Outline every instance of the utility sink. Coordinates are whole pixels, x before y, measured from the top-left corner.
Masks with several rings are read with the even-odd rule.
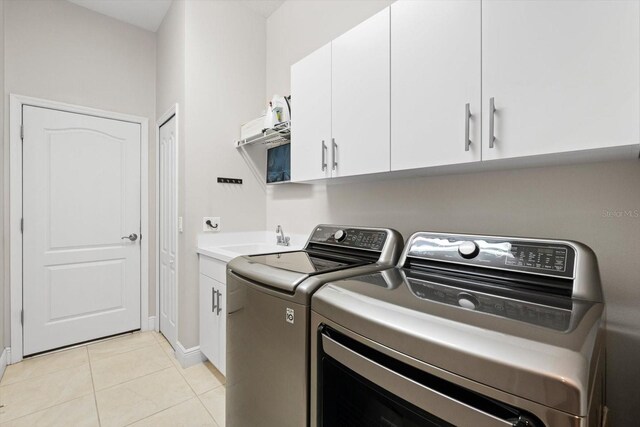
[[[247,255],[295,251],[303,248],[309,236],[292,234],[291,237],[291,242],[289,246],[276,245],[276,234],[272,232],[263,231],[265,232],[244,232],[232,233],[204,234],[199,236],[197,251],[200,254],[226,262],[238,256]]]
[[[234,245],[225,246],[221,246],[220,249],[238,253],[243,255],[256,254],[260,254],[280,252],[286,252],[298,250],[298,248],[294,248],[291,246],[285,246],[272,244],[258,243],[252,243],[248,244]]]

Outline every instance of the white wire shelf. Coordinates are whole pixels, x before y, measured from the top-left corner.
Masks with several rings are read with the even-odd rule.
[[[243,147],[249,145],[255,145],[262,144],[272,146],[282,145],[290,142],[291,132],[290,122],[286,121],[278,124],[269,129],[265,129],[260,133],[248,138],[236,141],[236,148]]]

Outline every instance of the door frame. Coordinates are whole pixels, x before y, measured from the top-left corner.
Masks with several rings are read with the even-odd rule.
[[[140,322],[141,330],[149,330],[149,235],[148,148],[149,144],[148,127],[148,118],[144,117],[101,110],[92,108],[31,97],[14,94],[10,94],[9,127],[9,228],[8,233],[10,253],[10,345],[10,363],[20,362],[23,358],[23,328],[22,321],[23,299],[23,238],[21,230],[21,222],[23,215],[22,202],[22,193],[23,189],[22,174],[23,165],[21,128],[22,124],[22,106],[31,106],[135,123],[141,125],[141,161],[140,170],[141,178],[140,223],[141,227],[140,286],[141,303],[140,310]]]
[[[160,333],[160,225],[160,127],[174,116],[176,121],[175,144],[176,153],[175,154],[176,210],[176,218],[179,222],[179,182],[180,172],[179,168],[180,138],[180,127],[179,104],[175,103],[163,114],[159,117],[155,124],[156,136],[156,153],[155,157],[156,169],[155,178],[156,182],[155,195],[155,208],[156,212],[155,219],[156,223],[155,232],[156,245],[155,249],[156,267],[155,296],[156,294],[156,315],[155,330]],[[180,266],[179,239],[180,231],[176,223],[176,260],[175,264],[176,278],[175,313],[176,311],[176,334],[174,343],[170,343],[175,349],[178,342],[179,318],[178,305],[179,291],[179,272]]]

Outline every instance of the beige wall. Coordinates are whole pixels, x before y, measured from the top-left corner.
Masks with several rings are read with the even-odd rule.
[[[317,223],[323,222],[388,226],[397,228],[405,237],[417,230],[462,232],[573,239],[590,245],[598,256],[608,310],[608,349],[609,400],[615,425],[632,425],[640,416],[640,389],[636,383],[640,375],[640,309],[640,261],[640,219],[637,215],[607,216],[605,212],[640,211],[640,163],[636,158],[626,161],[517,170],[475,173],[323,186],[289,185],[270,187],[267,196],[267,228],[279,223],[292,232],[307,233]],[[289,68],[291,64],[385,6],[387,2],[350,1],[288,1],[267,20],[267,96],[273,93],[289,93]]]
[[[258,116],[264,107],[263,96],[265,89],[265,19],[233,1],[189,1],[186,8],[186,108],[188,112],[184,159],[186,166],[184,185],[185,211],[183,240],[186,246],[181,253],[179,340],[186,347],[199,344],[198,303],[198,269],[196,247],[197,234],[202,232],[202,216],[220,216],[223,231],[264,230],[265,210],[265,193],[234,146],[234,142],[239,136],[239,124]],[[216,180],[218,176],[243,178],[243,185],[217,184]]]
[[[152,125],[155,121],[155,106],[156,43],[155,34],[115,20],[65,1],[53,0],[26,1],[16,0],[5,0],[4,4],[5,10],[5,87],[4,108],[8,107],[8,95],[12,93],[42,98],[149,118],[150,127],[149,142],[149,177],[155,177],[155,132]],[[150,206],[150,230],[155,228],[155,182],[151,178],[149,182]],[[149,237],[150,265],[149,279],[151,284],[155,284],[154,234]],[[150,314],[154,314],[155,298],[152,286],[150,292]],[[5,343],[9,342],[8,321],[5,327]],[[8,135],[5,131],[5,153],[8,152]],[[8,113],[4,114],[6,124],[8,119]],[[8,206],[5,199],[5,213]]]
[[[9,194],[5,190],[5,185],[8,184],[8,168],[5,159],[8,158],[8,150],[5,154],[5,146],[0,151],[0,200],[3,200],[3,209],[0,209],[0,355],[6,346],[9,346],[8,339],[9,335],[5,330],[5,325],[7,330],[9,329],[9,310],[7,305],[9,300],[9,288],[2,286],[8,275],[4,265],[8,265],[8,258],[5,262],[5,255],[9,255],[5,250],[4,219],[9,216],[4,213],[8,211],[8,203],[4,202],[4,197]],[[0,2],[0,88],[4,87],[4,2]],[[4,135],[4,111],[5,103],[0,101],[0,135]]]
[[[180,213],[184,218],[184,230],[179,239],[179,296],[178,340],[186,349],[199,344],[197,235],[202,231],[202,217],[207,216],[220,216],[223,231],[264,230],[265,206],[265,192],[232,143],[238,138],[240,124],[259,115],[264,108],[265,78],[265,19],[234,1],[180,1],[173,4],[158,33],[158,50],[157,115],[162,114],[174,102],[180,103],[180,170],[179,183]],[[222,185],[215,182],[218,176],[243,178],[243,185]]]
[[[178,197],[178,206],[179,216],[185,216],[184,189],[183,184],[186,171],[184,159],[186,135],[185,75],[185,2],[181,0],[174,0],[157,32],[157,61],[156,84],[156,120],[164,115],[174,104],[178,104],[178,175],[178,184],[179,188]],[[182,273],[182,255],[186,249],[184,235],[181,233],[178,243],[178,274]],[[149,283],[154,290],[155,295],[155,283]],[[178,304],[182,301],[179,296]],[[156,320],[160,322],[159,315]]]

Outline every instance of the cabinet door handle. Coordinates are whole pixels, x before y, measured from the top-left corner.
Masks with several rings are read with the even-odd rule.
[[[322,171],[325,171],[327,167],[326,157],[327,147],[324,140],[322,140],[322,164],[321,162]]]
[[[473,142],[470,140],[470,134],[469,136],[470,128],[470,119],[472,116],[470,110],[470,104],[466,102],[465,107],[465,151],[469,151],[471,143]]]
[[[214,312],[215,313],[217,308],[216,299],[217,292],[213,286],[212,288],[212,312]]]
[[[332,138],[332,170],[336,170],[338,163],[336,158],[337,154],[337,149],[338,147],[335,141],[335,138]]]
[[[494,130],[495,120],[495,111],[496,113],[495,104],[495,100],[492,96],[489,101],[489,148],[494,148],[494,144],[496,139]]]
[[[216,289],[217,299],[218,299],[217,310],[216,315],[220,315],[220,314],[222,310],[220,303],[220,298],[222,294],[217,290]]]

